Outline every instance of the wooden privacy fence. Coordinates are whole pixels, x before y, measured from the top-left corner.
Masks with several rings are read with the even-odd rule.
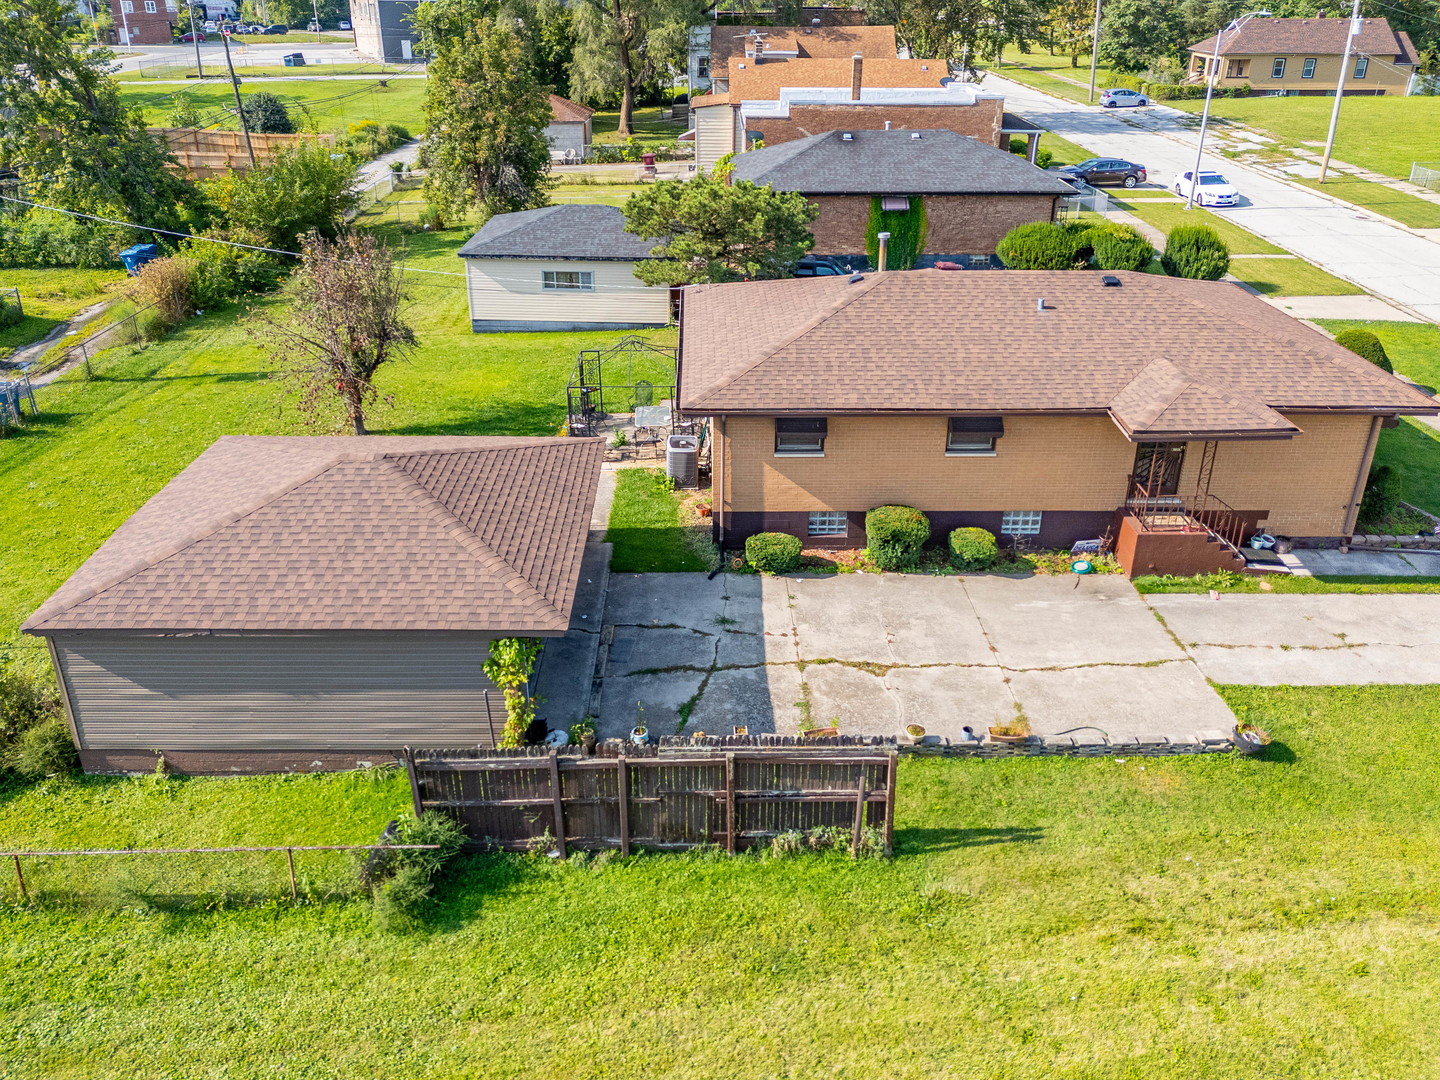
[[[224,175],[231,171],[246,172],[252,167],[245,135],[236,131],[190,128],[149,128],[149,132],[163,137],[176,160],[178,169],[197,179]],[[252,132],[249,137],[258,166],[269,164],[280,150],[297,146],[307,141],[318,141],[334,146],[334,135],[301,133],[289,134]]]
[[[896,775],[896,751],[866,746],[823,748],[741,746],[710,752],[656,752],[655,748],[601,746],[596,756],[555,753],[404,750],[416,816],[438,811],[456,818],[475,845],[525,851],[549,836],[563,858],[569,846],[587,850],[618,849],[625,856],[635,847],[675,850],[718,843],[731,853],[787,832],[834,826],[853,831],[853,849],[858,851],[865,828],[882,830],[887,854],[892,846]]]

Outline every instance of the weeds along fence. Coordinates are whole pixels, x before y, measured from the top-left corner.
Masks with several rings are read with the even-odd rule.
[[[627,856],[634,848],[676,850],[715,844],[732,853],[789,833],[836,827],[853,833],[852,851],[859,851],[868,835],[879,835],[888,854],[892,845],[896,779],[896,750],[858,740],[826,740],[830,745],[772,745],[753,739],[683,740],[656,748],[603,744],[592,757],[576,751],[405,750],[415,814],[444,813],[458,820],[474,847],[507,850],[556,849],[563,858],[569,849],[616,850]]]
[[[294,902],[342,899],[367,891],[360,874],[365,852],[432,849],[437,845],[308,845],[190,848],[48,850],[17,850],[0,852],[11,873],[0,891],[0,901],[117,907],[141,905],[160,909],[179,910],[289,899]]]
[[[130,314],[107,325],[77,341],[65,343],[48,352],[36,363],[28,368],[28,374],[33,379],[74,363],[84,363],[87,377],[93,376],[92,360],[95,355],[107,349],[141,342],[145,340],[143,316],[156,305],[151,304],[138,309]]]
[[[1085,213],[1094,213],[1104,217],[1109,211],[1109,197],[1107,193],[1094,188],[1087,188],[1069,196],[1062,196],[1059,200],[1057,210],[1057,219],[1063,222],[1081,219]]]

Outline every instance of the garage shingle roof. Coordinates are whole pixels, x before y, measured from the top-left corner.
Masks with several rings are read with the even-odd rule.
[[[1278,437],[1295,430],[1278,412],[1335,411],[1383,414],[1434,414],[1440,407],[1430,398],[1234,285],[1115,271],[1120,287],[1105,287],[1099,274],[1082,271],[919,271],[867,274],[858,282],[834,276],[687,287],[682,308],[680,408],[688,414],[1087,413],[1110,415],[1134,437]]]
[[[537,209],[494,215],[459,251],[459,256],[478,258],[563,259],[602,261],[633,261],[651,258],[651,250],[660,241],[646,240],[624,231],[624,216],[619,207],[593,204],[561,204]]]
[[[22,627],[31,634],[85,630],[184,631],[458,630],[532,634],[563,633],[567,629],[603,457],[598,439],[452,437],[229,437],[218,440],[120,527]]]
[[[737,155],[732,178],[769,186],[778,191],[794,191],[809,195],[836,195],[1073,194],[1074,188],[1015,154],[949,130],[856,130],[848,132],[832,131]]]

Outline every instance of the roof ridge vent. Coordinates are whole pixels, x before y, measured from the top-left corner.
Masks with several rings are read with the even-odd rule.
[[[841,133],[841,141],[851,142],[854,141],[854,133],[846,131]]]
[[[910,136],[912,140],[920,140],[922,137],[922,133],[919,131],[913,131]]]

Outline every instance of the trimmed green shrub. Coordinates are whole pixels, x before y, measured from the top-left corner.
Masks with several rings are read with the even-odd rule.
[[[21,307],[8,301],[5,297],[0,296],[0,329],[6,329],[18,325],[24,318]]]
[[[930,522],[922,512],[912,507],[888,505],[869,510],[866,517],[867,548],[872,559],[880,570],[903,570],[913,568],[918,562],[921,549],[931,534]]]
[[[1358,514],[1358,521],[1366,523],[1378,522],[1390,516],[1400,508],[1401,494],[1399,478],[1390,465],[1372,466]]]
[[[871,210],[866,233],[867,255],[872,266],[878,268],[878,232],[888,231],[891,235],[887,245],[886,270],[907,270],[913,268],[915,261],[923,253],[928,226],[923,197],[911,196],[909,209],[905,211],[885,211],[881,209],[881,198],[876,196],[871,198]]]
[[[1343,330],[1335,339],[1337,344],[1353,352],[1388,372],[1393,372],[1392,364],[1379,338],[1372,332],[1357,328]]]
[[[272,93],[262,92],[247,95],[241,105],[246,122],[252,133],[294,134],[295,125],[281,100]]]
[[[1219,280],[1228,270],[1230,262],[1228,248],[1213,229],[1204,225],[1181,225],[1170,231],[1161,260],[1162,266],[1168,276],[1205,280]]]
[[[67,722],[58,716],[52,716],[25,730],[5,749],[3,765],[28,779],[41,779],[50,775],[71,772],[79,766],[79,760]]]
[[[789,534],[776,532],[765,532],[750,536],[745,543],[745,554],[747,562],[763,573],[782,574],[792,571],[797,567],[801,556],[802,544],[800,538]]]
[[[28,731],[51,720],[57,720],[64,724],[62,709],[56,688],[17,665],[0,663],[0,754],[15,743]]]
[[[1111,223],[1088,229],[1086,239],[1092,251],[1094,263],[1098,269],[1140,271],[1145,269],[1154,257],[1154,246],[1131,226]]]
[[[1063,226],[1042,222],[1037,222],[1019,226],[1007,233],[997,245],[997,254],[1008,269],[1057,270],[1073,269],[1077,260],[1076,237]]]
[[[998,561],[998,545],[995,535],[986,530],[973,527],[962,527],[952,531],[949,536],[949,543],[952,565],[958,569],[975,571],[988,569]]]

